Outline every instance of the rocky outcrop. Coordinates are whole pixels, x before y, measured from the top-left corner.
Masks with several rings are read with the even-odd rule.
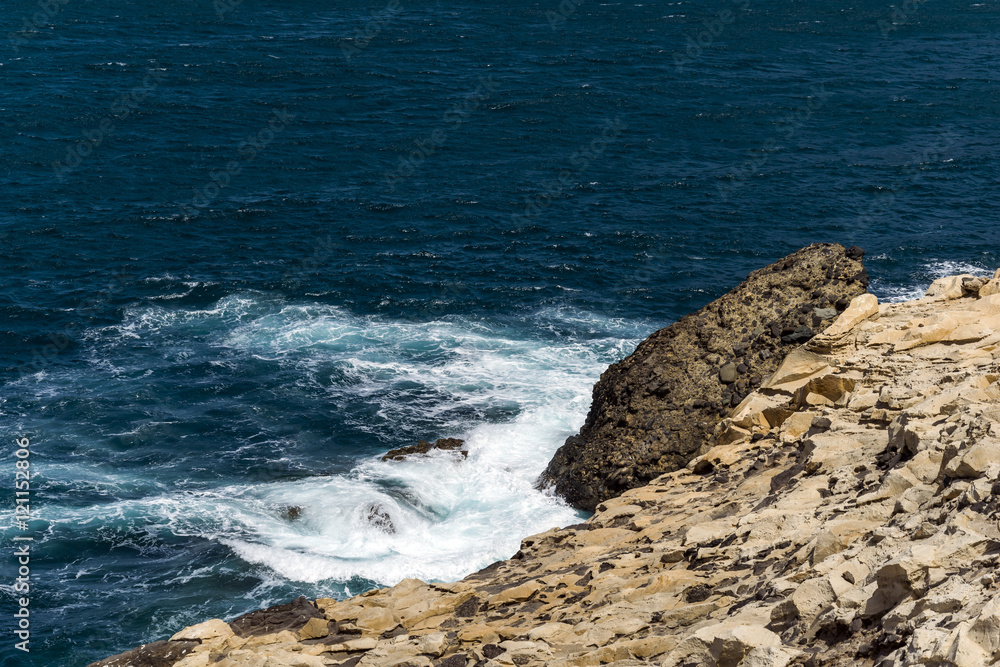
[[[1000,663],[1000,414],[1000,272],[989,282],[963,275],[935,282],[924,299],[900,304],[879,304],[873,295],[856,296],[834,324],[795,351],[717,426],[709,449],[683,467],[602,503],[587,522],[525,538],[518,553],[456,583],[426,583],[412,579],[346,600],[303,601],[231,625],[216,619],[180,631],[168,641],[151,644],[159,656],[172,654],[174,667],[404,667],[567,667],[660,665],[664,667],[902,667],[912,665],[976,667]],[[93,667],[163,665],[116,656]]]
[[[409,456],[422,454],[426,454],[433,450],[452,451],[458,451],[464,458],[468,456],[468,451],[464,449],[465,442],[461,439],[453,438],[439,438],[433,443],[423,440],[419,440],[416,445],[408,446],[391,450],[384,455],[381,459],[383,461],[397,461],[402,460]]]
[[[861,263],[862,249],[831,244],[814,244],[750,275],[741,285],[702,309],[651,335],[627,358],[607,368],[594,388],[592,405],[584,427],[558,450],[542,477],[542,486],[554,485],[556,492],[577,508],[592,511],[601,502],[673,470],[681,469],[710,442],[716,424],[778,367],[788,353],[829,325],[854,297],[865,292],[869,280]]]

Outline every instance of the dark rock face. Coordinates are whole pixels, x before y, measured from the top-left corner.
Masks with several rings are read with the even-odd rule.
[[[179,661],[201,643],[199,641],[156,641],[106,659],[92,663],[87,667],[170,667]]]
[[[395,534],[395,527],[391,517],[381,504],[375,503],[368,506],[366,513],[366,519],[369,524],[379,530],[387,534]]]
[[[706,445],[717,422],[780,366],[786,354],[831,324],[852,298],[865,292],[869,280],[861,262],[863,251],[853,245],[849,250],[838,244],[814,244],[752,274],[738,287],[700,310],[649,336],[629,357],[607,368],[594,388],[592,405],[584,427],[559,449],[539,481],[543,485],[554,484],[557,492],[578,509],[593,511],[600,502],[686,465]]]
[[[449,450],[459,451],[464,457],[468,457],[468,452],[463,449],[464,445],[464,440],[453,438],[441,438],[432,443],[420,439],[416,445],[414,445],[391,450],[381,458],[382,461],[401,460],[410,455],[429,453],[432,449]]]
[[[238,636],[245,637],[274,633],[284,630],[297,630],[301,628],[312,618],[318,618],[325,619],[324,614],[303,596],[289,603],[275,606],[262,610],[252,612],[234,619],[229,625]]]

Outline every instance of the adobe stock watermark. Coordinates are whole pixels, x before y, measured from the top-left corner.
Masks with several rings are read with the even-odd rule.
[[[32,481],[30,439],[25,437],[16,438],[14,450],[15,464],[14,499],[15,503],[14,526],[18,533],[13,536],[14,545],[13,554],[17,575],[12,587],[16,595],[17,610],[12,614],[16,620],[15,637],[20,640],[14,643],[15,649],[30,653],[30,639],[31,547],[34,538],[29,531],[29,522],[31,518],[31,505]]]
[[[16,367],[20,380],[43,370],[55,361],[71,345],[72,339],[83,331],[81,325],[75,322],[69,322],[60,329],[47,332],[47,342],[38,346],[32,351],[32,359]],[[120,270],[113,274],[106,287],[82,302],[77,307],[76,312],[85,317],[96,317],[103,306],[122,291],[127,286],[133,283],[133,275]]]
[[[610,144],[618,139],[628,128],[627,122],[617,119],[605,121],[601,135],[571,154],[568,159],[569,164],[576,169],[562,169],[556,178],[544,181],[541,185],[541,191],[525,202],[524,212],[511,214],[511,221],[516,225],[520,225],[538,216],[552,204],[553,200],[567,189],[578,183],[594,161],[604,154]]]
[[[888,186],[879,190],[864,212],[856,219],[852,229],[868,225],[875,221],[877,217],[889,212],[896,204],[896,193],[920,182],[924,174],[919,165],[941,161],[955,145],[959,136],[952,132],[947,132],[913,158],[904,163],[900,175]]]
[[[286,271],[282,276],[282,280],[294,286],[302,282],[305,277],[317,271],[325,265],[326,261],[340,246],[330,235],[315,245],[313,252],[309,257],[298,260],[293,267]]]
[[[550,10],[546,12],[546,18],[551,28],[555,30],[564,25],[568,20],[576,11],[579,6],[583,4],[584,0],[561,0],[556,10]]]
[[[109,108],[108,113],[96,126],[82,132],[84,139],[67,148],[66,155],[63,161],[54,161],[50,164],[57,179],[63,178],[78,166],[118,130],[114,122],[126,121],[158,87],[166,74],[161,70],[151,70],[144,77],[141,84],[116,98]]]
[[[243,3],[243,0],[214,0],[213,4],[213,8],[215,11],[217,16],[220,20],[224,20],[227,14],[231,13],[233,11]]]
[[[386,185],[391,192],[395,192],[397,185],[414,174],[423,164],[427,158],[436,154],[438,150],[446,144],[450,133],[460,127],[489,100],[500,86],[490,74],[485,78],[480,77],[476,89],[454,105],[443,115],[441,123],[426,137],[415,142],[416,149],[405,155],[399,155],[397,168],[390,172],[385,172],[384,177]]]
[[[684,55],[674,54],[674,64],[677,72],[683,72],[685,66],[690,64],[701,58],[706,50],[714,44],[716,39],[721,36],[728,26],[735,22],[737,13],[728,8],[721,10],[713,19],[706,19],[703,23],[704,28],[693,36],[689,35],[686,39],[686,45]],[[732,4],[736,6],[736,10],[747,10],[750,6],[750,0],[731,0]]]
[[[424,319],[429,318],[433,320],[439,319],[454,311],[457,304],[470,302],[481,303],[482,298],[479,292],[472,287],[462,282],[456,283],[447,283],[443,285],[434,297],[425,301],[415,314],[416,319]]]
[[[54,17],[58,14],[62,7],[68,4],[70,0],[39,0],[36,5],[40,10],[30,15],[23,15],[22,20],[22,26],[21,30],[7,34],[8,43],[15,53],[19,52],[20,47],[27,44],[29,40],[37,35],[41,29],[49,25]]]
[[[396,17],[402,9],[400,0],[390,0],[386,6],[381,12],[372,15],[365,23],[363,27],[356,27],[351,37],[340,39],[339,45],[345,60],[350,61],[352,57],[364,51],[370,44]]]
[[[727,183],[721,183],[716,186],[717,192],[722,201],[726,202],[744,187],[749,179],[769,162],[773,154],[779,149],[778,138],[772,137],[767,139],[758,151],[759,155],[751,153],[748,160],[738,167],[734,167],[733,176]],[[778,132],[786,141],[791,139],[827,101],[833,95],[822,85],[809,87],[811,94],[794,111],[783,116],[776,122]]]
[[[912,19],[921,5],[925,4],[929,0],[907,0],[900,5],[891,5],[892,10],[888,19],[880,19],[876,24],[883,39],[887,39],[891,33],[898,30],[898,25],[906,22]]]
[[[201,211],[218,198],[222,190],[231,184],[232,178],[242,173],[244,168],[254,160],[260,152],[269,146],[296,116],[285,108],[271,112],[273,116],[264,127],[257,132],[249,135],[237,146],[237,153],[242,159],[229,161],[223,169],[209,172],[209,180],[200,188],[196,188],[189,203],[180,205],[180,213],[187,218],[197,217]]]

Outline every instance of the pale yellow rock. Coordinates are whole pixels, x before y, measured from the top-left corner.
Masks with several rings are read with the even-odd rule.
[[[861,412],[874,407],[877,403],[879,398],[878,393],[869,390],[864,392],[854,392],[848,406],[852,410],[856,412]]]
[[[628,635],[633,635],[649,626],[642,618],[623,616],[613,616],[594,622],[597,626],[619,636]]]
[[[395,598],[404,598],[413,594],[419,591],[424,590],[429,588],[426,583],[418,579],[408,578],[400,582],[386,591],[386,595]]]
[[[891,470],[885,477],[884,481],[878,489],[872,493],[866,494],[858,498],[858,504],[864,504],[878,502],[896,498],[901,495],[908,489],[921,482],[909,469],[904,467]]]
[[[284,630],[279,632],[260,635],[254,635],[246,638],[245,646],[266,646],[288,644],[293,644],[299,641],[297,637],[292,631]]]
[[[810,410],[805,412],[797,412],[793,414],[785,420],[781,427],[782,441],[789,442],[798,439],[808,431],[811,426],[813,420],[819,413]]]
[[[982,313],[988,317],[994,317],[1000,315],[1000,280],[994,278],[981,288],[979,294],[981,298],[974,303],[970,305],[970,308]]]
[[[376,647],[378,643],[378,639],[371,637],[362,637],[364,638],[355,639],[346,641],[336,646],[342,647],[340,650],[351,652],[366,651]]]
[[[722,431],[717,438],[716,441],[720,446],[724,446],[739,442],[748,440],[752,435],[750,431],[730,423]]]
[[[574,626],[569,624],[558,622],[548,622],[531,629],[527,634],[528,638],[533,641],[543,641],[549,644],[557,644],[570,643],[575,637]]]
[[[608,508],[602,511],[600,509],[594,516],[599,517],[604,523],[619,517],[624,517],[633,516],[642,510],[641,506],[628,502],[628,498],[624,497],[620,497],[614,500],[622,501],[611,505],[603,504],[600,506]]]
[[[937,479],[941,471],[941,467],[943,459],[943,453],[939,450],[926,449],[917,453],[911,460],[906,463],[906,467],[913,475],[917,479],[925,484],[931,483]]]
[[[303,627],[299,629],[298,634],[299,638],[303,640],[319,638],[325,637],[329,635],[329,623],[325,619],[311,618]]]
[[[858,456],[857,452],[863,445],[854,433],[824,433],[811,436],[803,448],[804,455],[808,457],[810,473],[820,470],[828,471],[856,461]]]
[[[695,573],[685,570],[670,570],[651,576],[646,586],[634,589],[627,594],[626,599],[630,601],[637,601],[645,598],[656,597],[663,593],[677,594],[692,585],[700,581],[700,577]]]
[[[415,625],[426,619],[451,613],[454,609],[474,595],[470,590],[459,594],[445,596],[435,595],[427,598],[422,601],[413,603],[404,608],[397,607],[395,611],[401,623],[408,626]]]
[[[979,297],[985,297],[1000,294],[1000,280],[994,277],[985,283],[979,290]]]
[[[733,517],[704,523],[693,526],[688,530],[685,536],[685,545],[697,545],[725,538],[732,534],[735,527],[737,519]]]
[[[535,580],[531,580],[518,586],[504,590],[498,593],[491,598],[491,603],[498,605],[513,602],[518,602],[527,600],[533,596],[538,591],[544,587],[543,581]],[[589,531],[593,533],[598,531]]]
[[[787,399],[779,396],[767,396],[757,392],[752,392],[735,408],[731,417],[733,424],[749,431],[755,427],[767,430],[776,425],[768,421],[765,411],[780,407],[787,403]]]
[[[765,381],[761,387],[765,394],[776,392],[791,394],[800,387],[807,383],[809,379],[823,374],[827,374],[833,370],[828,357],[808,351],[800,347],[788,354],[776,372]]]
[[[425,635],[418,640],[417,645],[419,653],[436,657],[440,657],[444,652],[448,645],[447,639],[444,633],[440,632],[436,632]]]
[[[355,598],[342,602],[328,598],[321,598],[316,601],[319,608],[323,610],[328,619],[337,621],[350,620],[356,619],[364,609],[360,604],[357,604]]]
[[[990,439],[973,445],[947,464],[945,468],[945,473],[952,477],[963,478],[975,478],[984,474],[990,464],[1000,463],[1000,441]]]
[[[380,655],[369,653],[364,656],[358,664],[358,667],[402,667],[433,667],[434,663],[430,658],[420,655],[413,655],[403,652],[388,652],[384,655]]]
[[[598,545],[628,537],[634,536],[631,530],[620,528],[601,528],[603,529],[591,530],[586,532],[578,536],[577,541],[582,545]]]
[[[835,374],[825,374],[813,378],[794,392],[793,404],[798,408],[805,406],[820,406],[847,405],[856,384],[855,380],[847,376]]]
[[[822,334],[829,337],[841,336],[853,329],[863,321],[878,314],[879,310],[877,297],[871,294],[862,294],[853,298],[848,307]]]
[[[207,642],[215,640],[223,641],[234,635],[232,628],[226,622],[219,619],[212,619],[202,623],[186,628],[170,637],[171,641],[185,640],[198,640],[203,642]]]
[[[385,608],[374,607],[366,609],[359,614],[355,622],[358,628],[364,631],[380,633],[395,628],[399,623],[399,619],[393,611]]]
[[[701,628],[683,641],[668,655],[663,665],[667,667],[675,667],[682,664],[697,664],[706,667],[734,667],[743,664],[754,649],[777,649],[776,653],[766,653],[773,660],[772,665],[787,665],[795,655],[791,652],[783,650],[780,637],[763,627],[734,624],[730,622],[725,622]],[[755,658],[756,663],[760,664],[760,658]]]
[[[480,642],[484,644],[494,642],[499,638],[499,634],[494,627],[484,624],[474,624],[472,625],[467,625],[459,629],[457,636],[460,641],[465,642]]]
[[[951,276],[940,278],[932,282],[925,292],[925,297],[947,300],[951,300],[961,298],[965,293],[962,287],[964,279],[969,278],[975,278],[970,274],[959,274],[961,275]]]
[[[799,619],[809,625],[821,613],[833,605],[836,600],[836,595],[827,577],[818,577],[804,582],[797,587],[790,598],[796,610]]]
[[[190,654],[179,661],[174,663],[173,667],[209,667],[211,659],[211,653],[207,646],[203,647],[199,646]]]

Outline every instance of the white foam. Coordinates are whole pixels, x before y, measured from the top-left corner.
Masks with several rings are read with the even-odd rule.
[[[924,264],[909,274],[909,282],[905,285],[888,285],[878,279],[873,279],[869,290],[884,302],[902,302],[922,298],[930,284],[939,278],[962,274],[969,274],[982,277],[992,276],[993,270],[983,265],[967,262],[945,260],[941,261],[932,261]],[[880,255],[876,259],[886,259],[885,255]]]
[[[122,324],[95,333],[104,340],[156,336],[184,345],[193,343],[226,349],[227,356],[275,360],[298,383],[329,394],[331,402],[343,396],[377,406],[377,416],[354,426],[381,438],[433,426],[424,436],[449,436],[465,438],[469,457],[446,451],[386,463],[376,457],[360,462],[349,474],[320,476],[253,486],[239,484],[197,493],[174,492],[69,511],[54,520],[92,526],[121,521],[216,541],[250,565],[262,567],[282,580],[341,586],[357,576],[388,586],[410,576],[432,581],[452,581],[516,552],[522,537],[580,520],[582,515],[533,485],[557,448],[584,423],[594,381],[608,364],[628,354],[645,332],[643,324],[607,318],[568,308],[547,309],[530,315],[531,326],[449,318],[425,323],[355,316],[327,304],[287,304],[265,295],[247,293],[227,297],[208,309],[190,310],[145,306],[128,310]],[[370,522],[372,511],[389,516],[391,531]],[[111,477],[93,483],[97,492],[111,490],[120,481]],[[324,382],[333,367],[347,376],[346,381]]]

